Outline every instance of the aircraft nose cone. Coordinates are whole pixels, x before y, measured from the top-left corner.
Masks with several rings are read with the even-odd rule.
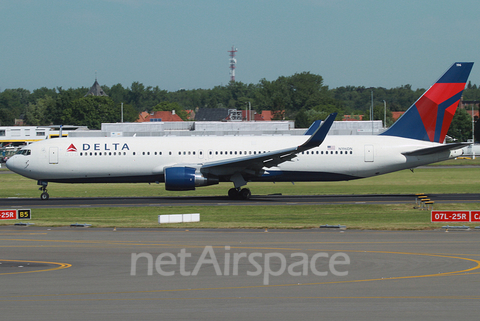
[[[12,157],[8,159],[6,163],[6,167],[10,170],[14,172],[18,172],[19,167],[19,163],[17,157],[12,156]]]
[[[6,163],[6,167],[10,170],[12,170],[13,165],[12,158],[8,158],[10,159],[7,159]]]

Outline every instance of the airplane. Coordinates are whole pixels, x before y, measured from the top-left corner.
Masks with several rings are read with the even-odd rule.
[[[443,144],[473,64],[472,62],[457,62],[452,65],[437,82],[428,89],[391,127],[380,135],[364,136],[326,136],[337,114],[331,114],[323,121],[315,121],[304,135],[280,136],[234,136],[150,137],[73,137],[50,139],[33,143],[24,147],[7,161],[7,169],[36,181],[42,191],[41,200],[49,199],[47,188],[49,182],[66,183],[164,183],[167,190],[179,191],[190,190],[223,182],[232,182],[234,187],[228,190],[228,196],[233,199],[249,199],[252,191],[243,187],[249,182],[339,181],[365,178],[416,167],[460,156],[465,143]]]

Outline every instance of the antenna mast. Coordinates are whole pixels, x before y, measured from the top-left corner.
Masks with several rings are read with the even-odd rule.
[[[235,72],[236,64],[237,60],[235,59],[235,55],[238,50],[238,49],[233,46],[232,47],[230,51],[228,51],[230,54],[230,61],[229,59],[230,67],[230,80],[231,82],[235,82]]]

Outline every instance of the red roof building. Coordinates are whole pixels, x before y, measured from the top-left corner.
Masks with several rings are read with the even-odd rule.
[[[393,111],[395,112],[392,112],[392,120],[395,121],[402,116],[405,112],[406,111],[401,111],[397,112]]]
[[[139,117],[136,122],[165,122],[180,121],[184,121],[178,115],[169,111],[156,111],[152,113],[144,112],[139,113]]]
[[[278,114],[283,116],[285,112],[283,111],[278,111],[264,110],[260,113],[255,112],[257,111],[252,110],[252,117],[254,121],[272,121],[273,118]],[[242,110],[242,119],[245,120],[249,120],[247,116],[250,114],[245,110]]]
[[[342,121],[362,121],[364,115],[344,115]]]

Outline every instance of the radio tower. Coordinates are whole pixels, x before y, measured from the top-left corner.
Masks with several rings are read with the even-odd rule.
[[[238,50],[236,47],[235,49],[233,45],[230,51],[228,51],[230,54],[230,61],[229,59],[230,67],[230,80],[231,82],[235,82],[235,69],[236,63],[235,54]]]

